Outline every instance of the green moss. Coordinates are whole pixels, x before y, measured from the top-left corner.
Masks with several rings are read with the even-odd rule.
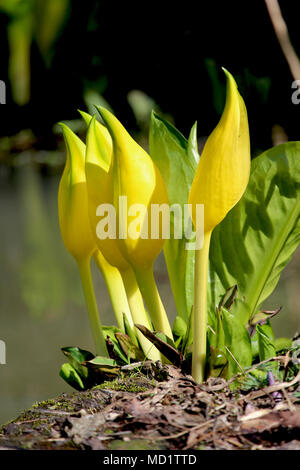
[[[105,389],[118,391],[122,391],[134,393],[139,393],[147,391],[155,386],[155,380],[150,380],[144,377],[127,377],[121,376],[111,381],[106,381],[101,384],[94,387],[94,389]]]
[[[56,405],[56,401],[53,399],[49,399],[44,401],[34,403],[31,408],[31,409],[40,408],[47,408],[51,406],[55,406]]]
[[[42,408],[57,410],[68,411],[73,412],[75,407],[71,404],[69,400],[67,401],[56,401],[53,399],[48,399],[48,400],[37,402],[33,405],[32,406],[30,410],[34,411],[35,409]]]

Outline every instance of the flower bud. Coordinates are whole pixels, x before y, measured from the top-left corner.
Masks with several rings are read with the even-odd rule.
[[[248,183],[250,171],[250,146],[247,113],[244,102],[237,89],[236,82],[229,72],[224,69],[227,79],[226,104],[220,121],[208,138],[203,150],[191,188],[189,196],[189,202],[192,206],[192,219],[196,225],[196,204],[204,204],[204,232],[210,232],[219,224],[234,205],[239,201],[245,190]]]
[[[85,145],[65,124],[61,123],[62,128],[67,150],[67,157],[65,167],[59,184],[58,201],[58,207],[60,228],[64,244],[66,248],[77,261],[90,258],[92,254],[96,249],[96,245],[94,239],[90,226],[87,208],[88,203],[85,172]]]
[[[111,237],[97,237],[97,245],[109,262],[121,269],[126,269],[127,265],[139,269],[151,267],[162,248],[164,241],[161,236],[161,227],[156,227],[157,238],[151,238],[151,204],[168,204],[167,192],[162,176],[150,157],[132,138],[118,120],[107,110],[103,108],[98,108],[111,136],[113,145],[110,164],[107,165],[108,148],[103,130],[99,127],[95,118],[91,119],[87,136],[86,172],[89,200],[89,211],[92,228],[96,231],[100,226],[104,229],[104,224],[99,221],[99,216],[104,214],[105,204],[111,206],[112,218],[106,220],[107,224],[116,222],[112,228]]]

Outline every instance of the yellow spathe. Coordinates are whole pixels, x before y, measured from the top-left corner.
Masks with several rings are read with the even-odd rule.
[[[168,204],[167,191],[161,174],[146,151],[135,142],[115,116],[104,108],[98,108],[112,138],[112,149],[110,166],[107,169],[107,144],[102,129],[98,126],[95,116],[90,122],[87,137],[86,173],[89,201],[89,211],[92,228],[95,232],[99,218],[96,214],[97,206],[104,204],[111,204],[116,210],[116,239],[97,239],[97,244],[99,248],[110,263],[122,269],[129,265],[134,268],[142,269],[151,267],[163,247],[164,241],[161,236],[161,228],[158,229],[158,239],[151,239],[151,204]],[[137,204],[148,210],[143,213],[139,211],[130,213],[131,208]],[[120,204],[120,197],[126,197],[126,207],[124,211]],[[131,231],[132,226],[136,228],[134,237]],[[142,238],[144,233],[148,233],[148,238]]]
[[[64,170],[59,184],[58,201],[59,223],[63,241],[66,248],[77,261],[90,258],[96,247],[93,235],[90,226],[87,209],[88,205],[88,200],[85,173],[85,145],[65,124],[61,123],[62,128],[67,150],[67,158]]]
[[[211,232],[224,218],[229,211],[240,199],[243,194],[248,183],[250,171],[250,144],[247,111],[243,100],[238,91],[235,80],[229,72],[224,69],[227,79],[226,104],[220,121],[208,138],[202,153],[192,185],[189,196],[189,202],[192,206],[192,218],[195,225],[196,221],[195,208],[197,204],[204,204],[204,232]]]

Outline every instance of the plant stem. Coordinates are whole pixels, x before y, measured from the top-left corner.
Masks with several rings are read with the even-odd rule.
[[[108,357],[108,355],[105,341],[98,311],[90,269],[90,258],[79,261],[78,262],[81,280],[88,312],[89,320],[96,351],[96,355]]]
[[[139,286],[143,297],[150,314],[153,323],[156,330],[162,332],[171,339],[173,339],[173,336],[171,327],[164,307],[159,294],[154,277],[153,272],[152,266],[150,269],[140,270],[136,270],[136,275]]]
[[[98,250],[93,256],[94,259],[105,280],[108,291],[112,305],[119,328],[124,332],[125,332],[123,316],[123,312],[126,316],[129,324],[133,329],[133,322],[127,298],[126,293],[121,275],[118,269],[107,262],[101,252]]]
[[[195,268],[194,291],[194,306],[193,329],[193,345],[192,368],[192,377],[199,383],[203,382],[204,378],[206,361],[206,348],[207,326],[207,283],[208,273],[209,251],[211,232],[204,233],[204,241],[202,249],[195,251]]]
[[[133,320],[135,324],[139,324],[143,325],[152,331],[153,330],[152,326],[145,309],[141,293],[138,286],[135,275],[131,267],[121,272],[122,277],[128,300]],[[157,349],[140,331],[135,328],[135,331],[137,335],[142,348],[146,356],[154,361],[161,360],[161,355]]]

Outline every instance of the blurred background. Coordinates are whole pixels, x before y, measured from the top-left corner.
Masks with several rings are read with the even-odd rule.
[[[36,401],[53,397],[62,392],[72,390],[57,376],[64,358],[59,348],[72,345],[93,349],[79,278],[75,263],[62,244],[58,225],[57,190],[65,159],[65,148],[56,122],[64,120],[84,139],[85,127],[76,109],[93,112],[93,104],[103,104],[113,111],[137,140],[147,149],[150,111],[154,109],[171,122],[186,136],[194,122],[198,121],[198,136],[201,143],[217,123],[223,108],[225,94],[224,65],[235,77],[248,109],[252,151],[253,156],[274,145],[289,140],[300,140],[300,105],[292,104],[292,83],[295,78],[278,42],[264,1],[228,2],[189,1],[179,4],[165,0],[148,3],[99,0],[80,2],[73,0],[0,0],[0,80],[6,84],[6,104],[0,105],[0,338],[6,342],[7,365],[0,365],[0,425]],[[300,254],[299,249],[283,274],[279,284],[265,307],[284,307],[273,323],[275,335],[292,337],[300,328],[299,302]],[[300,3],[280,1],[280,5],[294,49],[300,55],[299,13]],[[175,317],[175,309],[163,260],[162,256],[156,262],[156,274],[166,309]],[[93,270],[99,308],[104,324],[112,323],[111,307],[104,283],[97,271]]]

